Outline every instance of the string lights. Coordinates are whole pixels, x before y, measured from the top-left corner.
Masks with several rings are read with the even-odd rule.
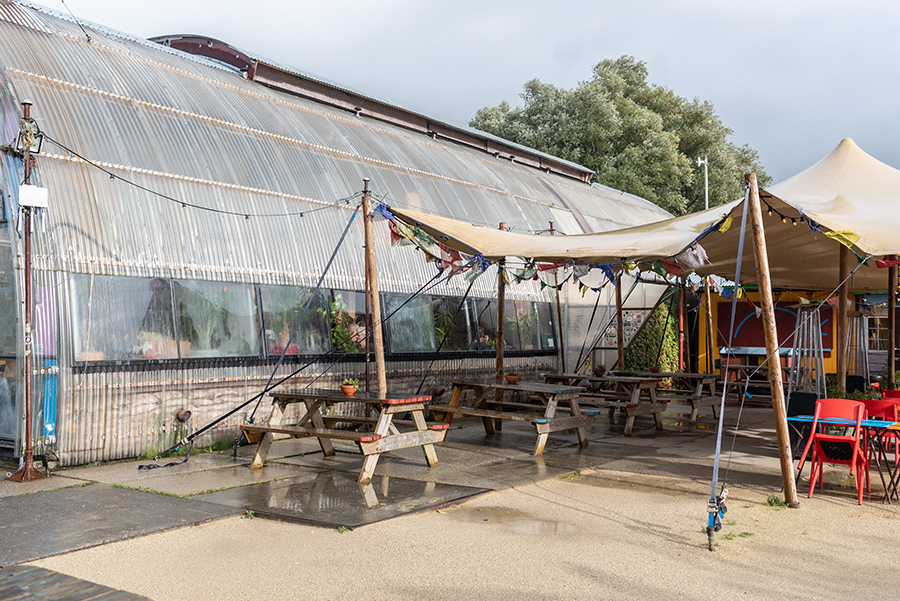
[[[787,224],[789,219],[792,226],[797,226],[798,222],[798,218],[800,221],[809,221],[804,215],[800,214],[799,218],[790,217],[781,213],[775,209],[770,205],[766,202],[767,210],[767,215],[771,217],[771,216],[776,215],[780,219],[782,223]]]

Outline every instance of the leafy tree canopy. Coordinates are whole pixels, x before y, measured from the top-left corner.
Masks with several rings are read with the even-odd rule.
[[[522,94],[523,106],[512,107],[506,102],[478,110],[470,126],[585,166],[595,171],[595,181],[640,196],[677,215],[704,209],[704,174],[696,159],[708,156],[710,207],[743,197],[743,175],[756,171],[761,188],[772,182],[760,163],[758,153],[747,145],[737,146],[729,139],[733,131],[723,125],[710,102],[682,98],[669,89],[649,83],[646,64],[628,55],[614,60],[604,60],[593,68],[593,78],[568,91],[535,79],[526,83]]]

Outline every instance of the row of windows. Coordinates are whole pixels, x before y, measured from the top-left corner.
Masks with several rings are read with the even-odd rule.
[[[79,362],[214,357],[254,357],[280,355],[317,355],[330,351],[362,353],[367,345],[364,293],[338,290],[319,290],[303,315],[313,290],[289,286],[257,285],[202,281],[78,275],[71,277],[75,357]],[[408,295],[384,293],[382,299],[387,353],[398,353],[496,349],[497,301],[421,295],[411,299]],[[505,306],[504,348],[515,350],[551,349],[556,348],[551,304],[508,300]]]

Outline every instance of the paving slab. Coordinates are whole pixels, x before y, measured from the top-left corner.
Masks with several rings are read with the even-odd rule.
[[[69,478],[58,473],[52,473],[51,477],[25,482],[16,482],[4,479],[0,480],[0,498],[51,490],[68,487],[81,486],[85,485],[82,479]],[[5,477],[6,471],[1,476]]]
[[[272,443],[268,453],[268,458],[271,460],[322,451],[316,438],[306,438],[287,438],[276,440]],[[237,455],[242,458],[252,461],[258,445],[255,442],[238,447]],[[336,443],[340,441],[332,441]]]
[[[150,601],[149,598],[89,582],[46,569],[33,566],[14,566],[0,569],[0,599],[7,601],[34,601],[38,599],[55,599],[59,601]]]
[[[4,498],[0,521],[0,566],[7,566],[140,535],[207,521],[238,513],[234,508],[202,502],[98,484],[85,485]]]
[[[192,498],[252,512],[256,515],[323,526],[352,528],[459,501],[486,492],[486,489],[409,480],[390,476],[376,476],[369,485],[360,485],[355,474],[333,471],[300,476],[285,481],[269,482],[199,495]]]
[[[63,469],[56,473],[71,478],[76,478],[84,481],[111,484],[147,480],[179,474],[187,474],[201,472],[206,470],[241,465],[249,465],[251,460],[243,457],[234,458],[231,454],[209,453],[197,453],[191,455],[185,463],[184,457],[164,458],[155,461],[141,460],[127,460],[98,464],[91,464]],[[154,469],[140,469],[150,465],[159,465]],[[175,464],[167,467],[171,463]]]
[[[123,480],[122,485],[165,494],[184,496],[270,481],[282,480],[321,471],[314,468],[273,463],[268,463],[262,468],[250,469],[249,464],[205,470],[198,472],[176,473],[151,479]]]

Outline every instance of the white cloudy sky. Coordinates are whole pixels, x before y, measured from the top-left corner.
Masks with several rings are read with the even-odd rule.
[[[757,148],[769,173],[779,182],[826,156],[844,136],[853,138],[866,152],[900,169],[898,100],[900,64],[900,4],[894,0],[753,0],[599,0],[578,2],[567,0],[339,0],[257,1],[156,0],[149,2],[101,0],[42,0],[43,5],[142,37],[186,33],[210,35],[251,53],[306,71],[443,120],[465,125],[477,109],[507,100],[515,105],[524,82],[533,78],[569,88],[590,77],[593,64],[628,53],[647,63],[651,80],[687,97],[712,101],[724,123],[734,130],[734,141]]]

